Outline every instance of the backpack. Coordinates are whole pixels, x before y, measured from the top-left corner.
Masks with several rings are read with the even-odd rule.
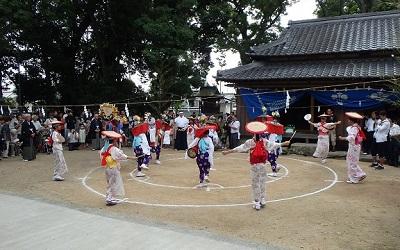
[[[268,153],[266,149],[265,150],[264,142],[263,140],[259,140],[254,142],[256,143],[255,147],[250,150],[250,164],[254,165],[255,164],[262,163],[266,163],[266,162],[268,158]]]

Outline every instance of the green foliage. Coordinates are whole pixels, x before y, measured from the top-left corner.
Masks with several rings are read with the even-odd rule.
[[[217,0],[134,0],[0,0],[0,77],[2,82],[12,82],[16,87],[19,102],[36,102],[42,104],[82,104],[124,100],[130,99],[131,101],[180,99],[192,95],[192,89],[202,86],[211,63],[210,53],[212,49],[233,49],[241,53],[242,63],[251,61],[246,54],[252,46],[274,39],[281,28],[279,24],[281,15],[292,0],[231,0],[227,1]],[[139,72],[151,82],[149,94],[136,86],[127,76]],[[163,104],[142,106],[160,112],[172,104],[167,102]]]
[[[218,48],[225,49],[233,49],[240,53],[242,64],[246,64],[251,62],[251,58],[247,54],[253,46],[268,42],[277,38],[278,34],[281,30],[280,21],[281,15],[285,14],[286,7],[297,1],[289,0],[229,0],[227,1],[221,1],[218,6],[218,10],[214,10],[213,14],[223,16],[226,18],[221,18],[218,33],[217,40]]]
[[[314,13],[319,17],[324,17],[345,15],[352,14],[369,12],[384,11],[399,9],[400,7],[400,0],[316,0],[317,4],[317,8]]]

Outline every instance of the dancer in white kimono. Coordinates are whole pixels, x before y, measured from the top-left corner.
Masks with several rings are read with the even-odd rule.
[[[347,127],[348,136],[346,137],[339,136],[339,140],[347,140],[349,143],[348,150],[346,158],[348,179],[346,183],[356,184],[366,178],[366,173],[362,170],[358,164],[361,150],[361,142],[365,139],[365,135],[362,130],[358,123],[360,121],[363,119],[363,116],[355,112],[347,112],[345,113],[348,118],[349,127]]]
[[[122,198],[125,194],[122,178],[120,172],[120,162],[129,159],[136,160],[136,157],[132,157],[125,155],[123,151],[118,148],[119,140],[123,136],[113,131],[103,131],[102,134],[105,138],[106,136],[105,144],[100,151],[101,163],[102,167],[105,168],[105,173],[107,182],[106,199],[106,205],[111,206],[117,204],[122,201],[116,197]]]
[[[259,136],[267,130],[267,127],[264,123],[257,121],[254,122],[251,122],[246,125],[246,130],[250,133],[254,134],[253,138],[248,140],[243,144],[232,149],[227,151],[223,151],[222,154],[225,155],[235,152],[246,152],[250,151],[250,157],[252,185],[252,191],[254,203],[253,208],[259,210],[266,205],[266,195],[265,186],[267,175],[265,164],[268,159],[268,155],[267,148],[274,149],[278,148],[282,146],[288,146],[290,143],[290,141],[286,141],[282,143],[277,143],[266,139]]]
[[[63,150],[62,143],[65,142],[65,138],[62,136],[60,132],[62,131],[64,122],[56,121],[51,123],[53,124],[52,125],[54,130],[51,135],[52,146],[53,155],[55,160],[55,164],[53,174],[53,180],[56,181],[63,181],[64,179],[64,175],[68,172],[68,168],[63,154]]]
[[[342,122],[340,121],[333,123],[327,123],[326,121],[328,116],[330,115],[324,114],[323,114],[319,116],[320,118],[321,119],[319,123],[313,123],[310,121],[307,122],[317,128],[318,132],[318,138],[316,151],[314,152],[313,157],[320,158],[321,162],[322,163],[326,163],[326,159],[328,155],[329,151],[329,133],[330,129],[336,128],[334,127]]]
[[[188,118],[189,120],[189,124],[187,130],[187,145],[189,145],[194,141],[195,137],[195,131],[194,122],[194,118],[190,117]]]

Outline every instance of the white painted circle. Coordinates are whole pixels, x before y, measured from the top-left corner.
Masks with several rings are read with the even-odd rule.
[[[133,204],[149,206],[158,207],[175,207],[196,208],[219,207],[230,207],[245,206],[252,205],[252,202],[247,203],[225,204],[172,204],[150,203],[138,201],[130,200],[126,198],[120,201],[123,202]],[[333,174],[333,179],[329,185],[315,191],[307,193],[300,195],[284,198],[272,200],[268,200],[267,203],[271,203],[296,199],[305,197],[317,194],[327,190],[333,187],[338,181],[338,177],[336,172],[330,168],[324,165],[308,161],[301,160],[293,158],[288,157],[285,159],[288,159],[305,163],[322,167],[326,169]],[[84,187],[90,191],[100,196],[105,197],[105,195],[99,192],[91,187],[87,185],[86,181],[93,172],[102,167],[97,167],[88,172],[88,174],[84,177],[83,177],[81,181]]]
[[[181,186],[169,185],[153,183],[148,181],[151,178],[147,176],[143,178],[142,177],[138,178],[135,178],[135,173],[136,175],[137,170],[134,170],[128,174],[132,177],[131,181],[132,180],[149,185],[159,187],[178,189],[192,189],[195,187]],[[217,189],[231,189],[244,188],[251,187],[251,185],[227,186],[223,186],[217,183],[209,183],[209,185],[214,185],[218,187],[209,187],[210,190]],[[289,172],[289,170],[284,165],[278,164],[279,166],[285,170],[285,173],[279,177],[273,179],[265,182],[266,183],[271,183],[282,179],[283,178],[288,176]],[[244,160],[247,161],[247,159],[230,157],[230,159]],[[173,159],[168,159],[162,161],[165,161],[182,159],[184,158],[177,158]],[[220,158],[217,158],[213,160],[217,160]]]

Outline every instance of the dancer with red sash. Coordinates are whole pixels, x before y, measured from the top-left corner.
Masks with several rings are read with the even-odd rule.
[[[105,137],[105,144],[100,151],[101,165],[105,169],[105,173],[107,182],[106,198],[105,200],[107,205],[109,206],[118,204],[121,200],[116,197],[123,197],[125,194],[122,178],[120,172],[120,162],[129,159],[136,159],[135,157],[131,157],[124,154],[122,150],[118,148],[119,139],[123,136],[122,135],[113,131],[102,131],[102,136]]]
[[[362,120],[363,116],[355,112],[346,112],[345,114],[348,118],[349,127],[347,127],[348,136],[346,137],[339,136],[339,140],[345,140],[349,142],[348,150],[346,158],[348,179],[346,183],[352,184],[356,184],[366,178],[366,173],[362,170],[358,164],[361,150],[361,143],[366,137],[360,126],[359,127],[358,122]]]
[[[141,118],[138,116],[134,116],[135,124],[134,129],[133,127],[131,131],[133,138],[133,142],[132,144],[133,150],[137,157],[140,156],[143,156],[139,158],[137,160],[137,168],[136,177],[142,177],[146,176],[143,172],[142,174],[142,169],[148,169],[148,164],[150,160],[151,156],[151,149],[148,142],[146,134],[148,132],[149,128],[149,124],[147,123],[141,123]]]
[[[205,126],[205,127],[197,129],[195,133],[196,137],[192,143],[188,146],[189,150],[186,151],[186,156],[190,150],[192,152],[188,155],[192,158],[196,158],[196,162],[198,166],[199,170],[199,183],[198,187],[202,187],[207,186],[207,182],[209,182],[209,172],[212,165],[212,162],[214,150],[214,145],[212,140],[209,136],[209,130],[215,127],[209,126]]]
[[[223,151],[222,154],[225,155],[235,152],[245,152],[250,151],[250,163],[251,167],[250,169],[252,181],[252,191],[254,203],[253,208],[259,210],[266,205],[266,197],[265,184],[267,176],[265,165],[268,158],[268,153],[267,148],[275,149],[281,146],[288,146],[290,143],[290,141],[286,141],[282,143],[273,142],[261,137],[267,130],[266,124],[258,121],[254,121],[247,124],[245,129],[250,133],[254,134],[253,138],[248,140],[243,144],[233,149],[227,151]]]
[[[323,114],[319,116],[321,120],[317,123],[312,123],[312,122],[308,120],[308,123],[317,128],[318,132],[318,138],[316,151],[314,152],[313,157],[320,158],[321,162],[322,163],[326,163],[326,159],[328,155],[329,151],[329,130],[333,128],[336,124],[337,125],[341,123],[341,121],[340,121],[333,123],[327,123],[326,121],[328,116],[330,115],[324,114]]]
[[[267,124],[267,128],[268,140],[272,142],[278,142],[278,143],[282,142],[282,136],[284,133],[284,126],[277,121],[280,116],[278,111],[274,111],[276,112],[272,112],[272,121],[268,119],[265,123]],[[274,147],[274,144],[270,143],[267,145],[268,157],[268,162],[270,163],[272,172],[271,174],[268,174],[268,176],[277,177],[277,173],[279,172],[280,168],[278,164],[276,162],[279,156],[282,152],[282,151],[281,147]]]

